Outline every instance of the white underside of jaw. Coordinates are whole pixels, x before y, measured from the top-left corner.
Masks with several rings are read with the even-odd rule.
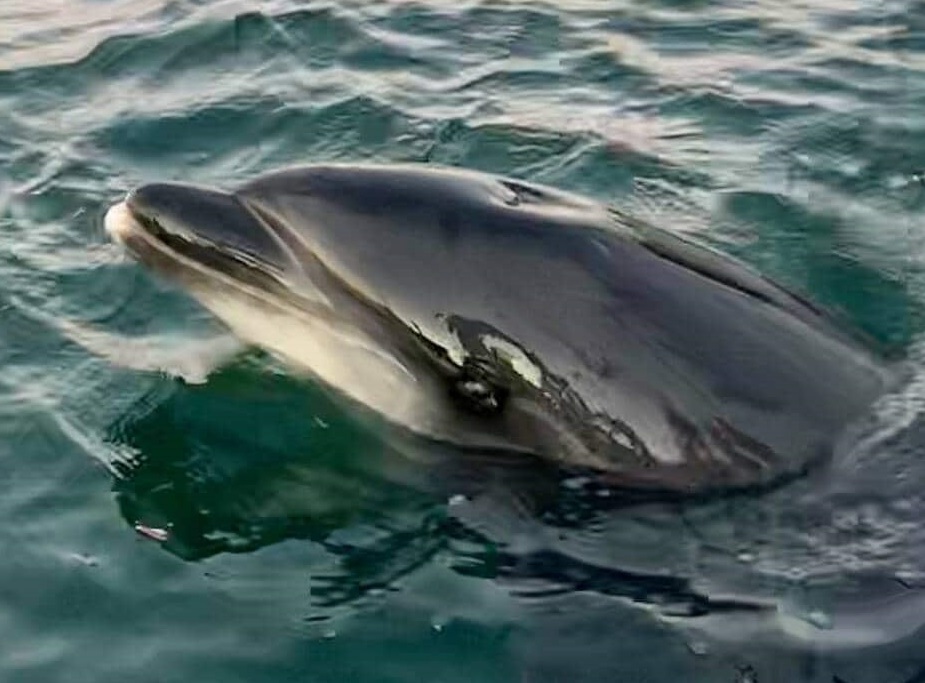
[[[433,402],[428,399],[426,389],[407,368],[373,341],[358,331],[345,326],[335,326],[309,315],[294,312],[287,307],[262,307],[248,297],[239,297],[219,288],[190,292],[243,340],[270,351],[297,368],[305,369],[317,378],[396,423],[417,431],[428,432],[434,427]]]
[[[414,374],[384,348],[334,312],[331,316],[318,317],[223,273],[211,269],[170,249],[148,235],[131,214],[125,202],[119,202],[107,211],[104,221],[105,230],[115,242],[124,243],[129,235],[142,238],[149,247],[160,251],[198,274],[195,285],[187,288],[188,293],[222,321],[241,339],[281,357],[290,364],[307,371],[325,383],[395,423],[423,433],[430,433],[440,423],[438,403]]]

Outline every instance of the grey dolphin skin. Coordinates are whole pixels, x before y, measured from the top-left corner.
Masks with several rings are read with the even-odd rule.
[[[730,258],[587,199],[523,181],[463,170],[420,165],[315,165],[273,172],[230,192],[169,183],[144,185],[108,211],[106,229],[140,262],[183,287],[245,340],[288,359],[353,403],[412,433],[458,446],[526,452],[596,472],[620,487],[681,492],[766,484],[802,471],[831,452],[840,435],[890,385],[892,374],[864,344],[810,304]]]

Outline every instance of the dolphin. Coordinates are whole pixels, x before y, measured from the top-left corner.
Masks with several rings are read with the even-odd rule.
[[[730,257],[590,199],[518,179],[429,165],[324,164],[281,169],[228,191],[177,183],[143,184],[106,212],[105,230],[143,265],[183,288],[244,340],[282,357],[352,404],[409,434],[456,447],[528,454],[590,472],[626,489],[685,493],[769,484],[800,473],[833,453],[844,434],[894,382],[894,373],[868,344],[819,308]]]

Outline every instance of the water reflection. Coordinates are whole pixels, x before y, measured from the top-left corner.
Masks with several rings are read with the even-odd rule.
[[[458,574],[494,582],[526,607],[520,624],[524,669],[545,680],[550,669],[573,664],[614,646],[613,633],[605,630],[580,641],[571,631],[578,623],[619,630],[634,622],[640,643],[668,639],[672,653],[661,663],[676,674],[694,671],[705,652],[713,655],[704,672],[728,672],[748,666],[771,680],[786,680],[809,661],[818,673],[799,680],[824,680],[863,658],[881,678],[842,678],[846,681],[904,681],[922,661],[913,648],[925,608],[925,594],[917,584],[869,572],[816,573],[807,580],[773,579],[757,570],[755,560],[718,549],[730,533],[742,542],[741,528],[765,542],[797,534],[815,510],[800,497],[815,490],[817,502],[828,495],[817,480],[760,496],[688,503],[631,500],[590,480],[526,459],[452,452],[384,439],[370,425],[357,422],[316,386],[269,370],[262,359],[249,357],[222,371],[204,385],[179,385],[168,398],[112,427],[109,438],[135,454],[119,466],[114,488],[121,515],[130,526],[164,530],[163,549],[187,561],[198,561],[220,553],[245,553],[292,538],[316,542],[334,560],[336,571],[307,567],[316,619],[342,608],[359,609],[367,599],[399,589],[403,578],[439,561]],[[581,668],[589,680],[626,670],[610,660]],[[781,495],[789,498],[792,518],[768,525],[767,510],[781,506]],[[536,648],[548,638],[554,638],[554,663]]]
[[[206,386],[180,385],[170,398],[143,414],[130,417],[113,428],[112,439],[133,449],[134,459],[117,465],[121,476],[114,484],[119,507],[127,523],[171,529],[164,548],[186,560],[202,559],[217,553],[249,551],[286,538],[324,539],[331,531],[374,517],[382,511],[428,505],[414,484],[415,472],[405,461],[394,457],[368,433],[346,419],[333,403],[309,385],[251,367],[236,367],[215,375]]]
[[[113,427],[109,438],[132,451],[133,457],[115,465],[119,475],[113,486],[124,521],[161,541],[165,550],[187,560],[200,560],[222,552],[247,552],[291,538],[310,539],[344,558],[346,573],[355,577],[357,585],[343,589],[342,601],[364,588],[388,587],[391,577],[401,575],[449,548],[457,571],[495,578],[530,579],[649,602],[686,601],[695,612],[711,602],[694,591],[685,580],[596,566],[548,549],[595,530],[603,515],[615,515],[639,502],[587,479],[524,456],[444,450],[434,445],[380,438],[373,427],[350,419],[340,406],[314,385],[262,369],[258,362],[245,361],[214,376],[207,385],[180,385],[167,399]],[[338,589],[330,588],[319,599],[332,602]]]

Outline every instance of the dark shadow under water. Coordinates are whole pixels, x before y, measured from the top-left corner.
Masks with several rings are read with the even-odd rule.
[[[338,572],[312,579],[312,602],[320,611],[348,607],[377,592],[393,590],[398,580],[443,555],[456,573],[500,584],[525,607],[512,647],[526,681],[664,680],[910,683],[925,680],[925,591],[883,569],[814,566],[807,555],[807,569],[799,579],[762,572],[736,554],[735,543],[802,560],[787,543],[835,514],[839,503],[857,493],[850,481],[873,483],[865,468],[841,465],[842,478],[832,483],[839,464],[775,489],[695,501],[642,499],[600,485],[595,479],[523,457],[458,451],[390,441],[352,419],[318,387],[268,370],[258,359],[247,358],[215,374],[205,386],[178,383],[167,399],[129,413],[110,430],[109,439],[134,455],[114,464],[116,500],[127,524],[159,540],[166,551],[191,562],[222,553],[243,553],[289,539],[310,539],[338,559]],[[362,527],[376,533],[350,533]]]

